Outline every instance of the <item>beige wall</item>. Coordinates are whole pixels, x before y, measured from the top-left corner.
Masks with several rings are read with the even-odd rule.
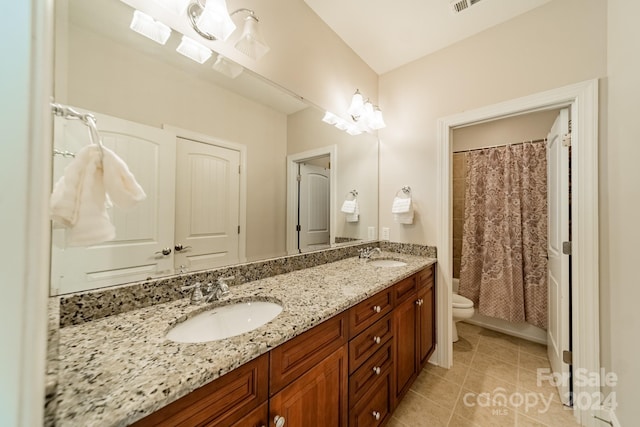
[[[317,109],[307,109],[289,116],[288,121],[287,154],[295,154],[321,147],[337,144],[337,161],[331,166],[336,168],[337,173],[336,202],[336,225],[335,236],[340,237],[367,239],[367,231],[369,227],[378,227],[378,144],[376,135],[364,133],[355,137],[321,121],[322,115]],[[346,223],[345,214],[340,212],[340,208],[348,192],[354,189],[358,191],[358,202],[360,210],[359,223]]]
[[[287,116],[283,114],[218,87],[184,71],[75,26],[71,26],[69,37],[67,94],[57,94],[57,99],[72,105],[156,127],[167,124],[247,146],[247,258],[254,259],[285,254],[285,197],[286,175],[285,165]]]
[[[617,415],[622,426],[637,425],[640,415],[639,399],[640,367],[638,363],[640,320],[638,305],[640,298],[640,283],[637,266],[639,257],[640,227],[637,213],[640,208],[640,169],[637,164],[640,157],[640,121],[638,117],[638,100],[640,96],[640,58],[639,54],[640,38],[640,27],[636,19],[640,16],[640,3],[610,0],[608,6],[608,78],[605,84],[608,88],[607,137],[601,144],[600,163],[600,189],[601,295],[603,330],[601,335],[603,359],[608,361],[607,365],[619,376],[618,384],[611,389],[617,393],[618,406]]]
[[[438,205],[436,197],[437,167],[436,126],[438,118],[573,83],[606,75],[606,3],[599,0],[563,0],[551,2],[526,14],[381,76],[379,92],[381,105],[385,105],[385,119],[388,126],[380,132],[381,149],[380,190],[380,227],[391,226],[391,240],[435,245]],[[394,194],[403,185],[411,185],[418,214],[415,224],[410,226],[393,224],[390,208]]]

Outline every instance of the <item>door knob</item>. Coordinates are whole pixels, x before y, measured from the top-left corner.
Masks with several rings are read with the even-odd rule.
[[[275,427],[283,427],[285,424],[285,418],[281,416],[277,415],[274,417],[274,421]]]
[[[164,248],[160,251],[155,252],[155,254],[162,254],[163,256],[167,256],[171,254],[172,250],[171,248],[167,247],[168,248]]]
[[[183,245],[179,243],[175,245],[174,248],[176,252],[180,252],[184,250],[192,248],[191,246],[183,246]]]

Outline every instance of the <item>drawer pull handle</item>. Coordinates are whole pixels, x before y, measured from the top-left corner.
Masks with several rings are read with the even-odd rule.
[[[376,420],[379,420],[381,415],[378,411],[374,411],[373,410],[372,415]]]
[[[381,338],[377,336],[375,336],[374,335],[373,340],[376,344],[380,344],[381,340]]]
[[[380,367],[373,367],[373,370],[376,375],[380,375],[381,371]]]
[[[377,305],[376,305],[374,306],[373,307],[373,311],[377,312],[375,313],[380,313],[381,311],[381,307]]]
[[[275,427],[283,427],[285,424],[285,418],[281,416],[277,415],[274,417],[274,421]]]

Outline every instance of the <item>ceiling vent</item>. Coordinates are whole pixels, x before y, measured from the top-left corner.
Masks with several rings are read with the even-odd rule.
[[[453,13],[459,13],[480,2],[482,0],[454,0],[454,1],[450,3],[451,9]]]

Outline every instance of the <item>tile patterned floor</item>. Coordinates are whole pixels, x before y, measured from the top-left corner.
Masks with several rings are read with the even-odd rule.
[[[459,341],[454,344],[454,366],[449,370],[428,364],[396,410],[388,427],[487,427],[491,426],[524,427],[567,427],[578,426],[571,414],[561,403],[556,389],[546,381],[538,382],[537,368],[550,368],[545,346],[465,323],[458,323]]]

